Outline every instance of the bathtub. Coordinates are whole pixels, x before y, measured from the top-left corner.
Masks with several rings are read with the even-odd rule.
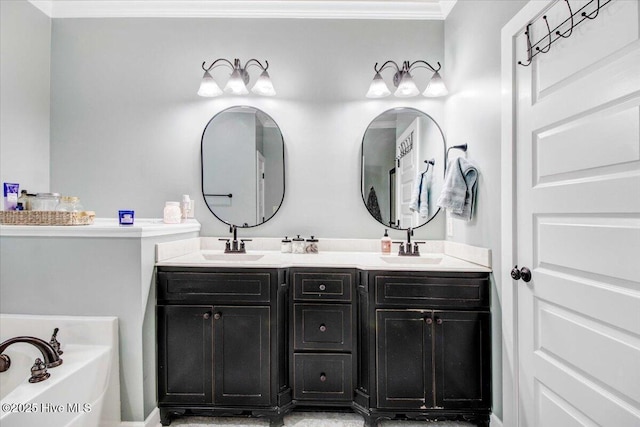
[[[11,365],[9,370],[0,374],[0,426],[8,427],[105,427],[118,425],[120,421],[118,363],[117,317],[43,316],[0,314],[0,341],[19,336],[32,336],[48,341],[55,327],[60,328],[57,337],[61,344],[63,364],[47,370],[51,376],[46,380],[35,384],[29,383],[30,369],[37,357],[42,358],[41,353],[30,344],[18,343],[9,346],[4,353],[10,357]]]

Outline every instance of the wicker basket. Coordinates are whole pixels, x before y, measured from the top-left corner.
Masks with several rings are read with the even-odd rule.
[[[0,214],[0,223],[7,225],[44,225],[63,226],[86,225],[92,224],[96,214],[92,211],[71,212],[57,211],[2,211]]]

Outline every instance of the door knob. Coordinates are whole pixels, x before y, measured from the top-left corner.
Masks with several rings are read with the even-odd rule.
[[[222,314],[218,312],[214,314],[214,319],[219,320],[221,318]]]
[[[518,270],[517,264],[511,271],[511,276],[514,280],[518,280],[521,279],[525,282],[529,282],[531,280],[532,276],[531,272],[527,267],[523,267],[519,269]]]

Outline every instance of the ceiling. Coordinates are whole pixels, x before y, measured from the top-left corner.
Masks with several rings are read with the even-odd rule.
[[[28,0],[36,7],[52,18],[136,17],[186,17],[259,18],[351,19],[387,19],[410,20],[444,20],[457,0]]]

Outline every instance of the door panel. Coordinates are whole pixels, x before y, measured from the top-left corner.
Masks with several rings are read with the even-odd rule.
[[[376,310],[377,356],[377,372],[378,408],[393,408],[424,409],[433,405],[432,347],[433,343],[432,338],[431,326],[425,323],[425,317],[431,314],[420,311],[408,310]]]
[[[435,311],[433,315],[435,336],[435,384],[436,400],[435,406],[449,409],[466,408],[491,409],[491,389],[490,385],[491,369],[490,312],[473,312]]]
[[[515,66],[515,123],[516,180],[515,241],[517,265],[531,268],[533,279],[528,283],[513,281],[517,297],[518,413],[519,427],[562,427],[571,425],[630,427],[640,425],[640,282],[640,101],[640,47],[639,30],[640,2],[623,0],[610,2],[600,11],[597,19],[580,23],[569,39],[562,39],[553,44],[549,53],[537,55],[530,67]],[[568,13],[566,2],[549,2],[545,13],[551,22]],[[539,17],[531,16],[538,26],[544,24]]]
[[[214,329],[215,338],[214,353],[215,378],[214,389],[214,400],[217,405],[268,405],[270,401],[270,312],[269,307],[214,306]]]
[[[213,376],[211,360],[212,354],[213,331],[211,314],[212,306],[157,306],[158,346],[158,397],[159,403],[212,403],[212,384]]]

